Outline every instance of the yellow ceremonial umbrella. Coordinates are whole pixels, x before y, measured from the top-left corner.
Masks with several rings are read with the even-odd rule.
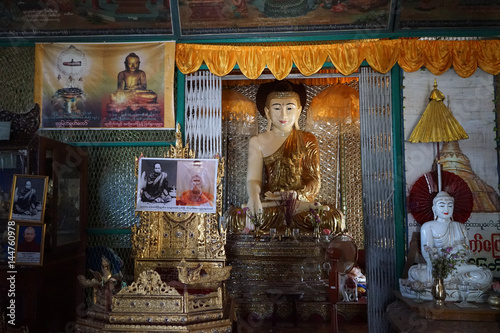
[[[463,127],[458,122],[449,109],[445,106],[444,101],[445,97],[443,93],[437,89],[437,82],[435,78],[434,83],[434,88],[431,93],[429,98],[429,102],[421,118],[415,127],[409,139],[409,141],[413,143],[424,142],[446,142],[455,141],[469,138]]]
[[[437,89],[437,81],[435,78],[434,83],[434,88],[431,92],[429,99],[429,102],[422,116],[413,131],[409,139],[410,143],[415,143],[422,142],[426,143],[431,142],[436,142],[437,146],[437,160],[438,182],[439,191],[441,191],[441,174],[440,163],[439,142],[445,142],[456,141],[469,138],[463,127],[458,122],[449,109],[445,106],[444,101],[445,97],[443,93]]]

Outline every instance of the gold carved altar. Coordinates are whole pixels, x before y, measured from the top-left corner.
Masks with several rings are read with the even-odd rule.
[[[272,240],[268,235],[257,238],[252,235],[228,235],[227,246],[228,261],[233,266],[230,278],[226,283],[228,293],[234,301],[237,316],[245,321],[249,315],[263,318],[270,317],[273,312],[273,300],[269,296],[271,289],[275,295],[277,289],[283,292],[277,312],[278,317],[285,318],[294,315],[294,303],[286,295],[289,291],[300,292],[301,296],[296,302],[296,314],[303,320],[307,320],[313,315],[318,315],[325,320],[329,318],[331,306],[328,296],[328,278],[329,262],[326,258],[325,254],[330,239],[324,236],[318,240],[309,235],[299,236],[297,240],[288,239]]]
[[[140,224],[132,227],[132,251],[134,259],[134,282],[111,296],[110,308],[98,302],[90,307],[84,316],[78,319],[76,332],[231,332],[231,321],[225,317],[226,303],[224,280],[229,277],[231,266],[227,266],[225,253],[226,233],[219,225],[222,208],[222,177],[224,173],[224,160],[219,160],[216,190],[216,213],[140,212]],[[194,153],[182,144],[179,128],[176,134],[176,146],[171,146],[164,158],[195,158]]]

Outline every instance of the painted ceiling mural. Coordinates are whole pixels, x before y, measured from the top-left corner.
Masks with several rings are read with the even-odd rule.
[[[184,38],[218,38],[244,34],[249,36],[296,35],[302,36],[314,34],[354,34],[356,38],[370,38],[370,33],[403,31],[410,29],[442,28],[447,29],[491,28],[500,27],[500,1],[494,0],[227,0],[79,0],[5,0],[0,3],[0,37],[57,37],[117,35],[160,35],[177,39]]]

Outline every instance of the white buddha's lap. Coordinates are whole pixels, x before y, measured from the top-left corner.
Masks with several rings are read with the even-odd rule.
[[[476,284],[481,286],[488,285],[491,283],[493,277],[492,273],[489,269],[470,264],[463,264],[458,267],[456,271],[449,276],[445,281],[446,282],[459,283],[457,282],[466,281],[472,284]],[[424,283],[429,282],[427,278],[427,264],[419,264],[411,266],[408,272],[408,281],[418,281]]]

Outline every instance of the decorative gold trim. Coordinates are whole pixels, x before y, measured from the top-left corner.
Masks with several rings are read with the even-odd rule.
[[[111,315],[109,318],[109,322],[113,324],[128,323],[132,321],[136,323],[153,324],[163,324],[167,323],[173,325],[178,324],[182,324],[206,321],[218,320],[222,319],[223,315],[222,310],[216,310],[209,313],[196,314],[190,315],[183,314],[179,315],[163,314],[153,314],[135,315],[133,316],[126,314]]]
[[[220,282],[228,279],[232,268],[231,266],[211,268],[207,267],[204,267],[203,263],[199,263],[197,267],[193,269],[189,268],[187,263],[183,258],[177,266],[178,271],[179,275],[179,280],[183,283],[187,284],[204,283]],[[202,270],[206,274],[202,275]]]
[[[175,288],[170,287],[166,283],[161,280],[160,276],[156,271],[148,270],[141,273],[137,282],[133,282],[130,286],[124,288],[118,292],[117,296],[122,295],[180,295]]]
[[[75,331],[79,333],[96,333],[121,332],[119,333],[128,332],[149,332],[147,333],[156,332],[180,332],[187,333],[185,332],[200,333],[212,333],[217,330],[220,333],[231,333],[231,323],[228,319],[213,321],[199,323],[187,325],[157,325],[136,323],[133,321],[129,324],[109,324],[95,323],[91,320],[87,319],[79,319],[75,326]]]
[[[112,313],[111,317],[117,318],[119,316],[123,316],[124,313],[129,315],[133,313],[133,316],[137,316],[137,314],[147,314],[149,315],[157,313],[181,314],[184,312],[183,305],[183,296],[158,297],[152,296],[147,298],[134,296],[114,297],[112,305]]]
[[[170,148],[168,152],[164,154],[165,159],[166,158],[187,158],[191,159],[195,158],[195,153],[194,151],[189,149],[189,144],[186,144],[184,147],[182,141],[182,136],[180,124],[178,122],[176,129],[176,135],[175,133],[176,141],[175,146],[170,146]]]

